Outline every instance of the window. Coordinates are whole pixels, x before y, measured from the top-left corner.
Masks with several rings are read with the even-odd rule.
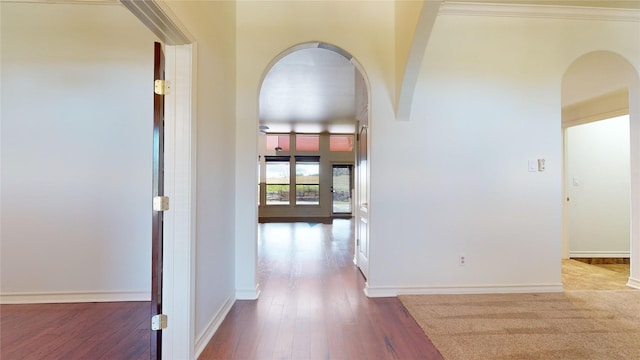
[[[296,151],[307,152],[319,152],[319,135],[305,135],[297,134],[296,137]]]
[[[353,151],[353,147],[354,137],[353,135],[330,135],[330,151],[335,152],[348,152]]]
[[[290,163],[288,157],[268,156],[270,157],[265,157],[266,173],[266,205],[289,205],[290,201],[289,197],[290,191]]]
[[[266,151],[290,151],[290,142],[289,135],[285,134],[284,135],[266,135]]]
[[[315,156],[296,156],[296,205],[319,205],[319,181],[319,173],[320,169],[319,162],[319,157]]]

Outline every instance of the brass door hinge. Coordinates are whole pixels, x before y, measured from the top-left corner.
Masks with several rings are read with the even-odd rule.
[[[170,87],[170,83],[168,81],[164,80],[155,80],[154,85],[154,93],[158,95],[165,95],[169,94]]]
[[[154,316],[153,316],[151,320],[152,320],[151,325],[151,330],[159,330],[166,329],[168,326],[168,319],[167,315],[163,314],[158,314]]]
[[[157,196],[153,198],[153,210],[156,211],[165,211],[169,210],[169,197],[163,196]]]

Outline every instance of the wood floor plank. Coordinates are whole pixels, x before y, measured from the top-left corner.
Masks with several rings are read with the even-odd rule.
[[[150,302],[120,302],[115,303],[38,304],[18,305],[0,305],[0,359],[40,360],[45,359],[83,360],[88,359],[96,360],[105,359],[150,359],[150,324],[149,320]]]
[[[353,224],[351,220],[337,220],[334,225],[299,223],[272,223],[259,225],[259,279],[262,293],[260,298],[252,303],[262,311],[252,311],[247,308],[233,308],[201,355],[199,360],[224,359],[232,360],[269,359],[330,359],[334,360],[389,359],[442,359],[439,353],[420,328],[408,314],[398,299],[368,299],[363,292],[365,280],[353,263]],[[238,328],[244,329],[244,336],[230,337],[229,333]],[[237,341],[238,351],[228,352],[230,341]]]

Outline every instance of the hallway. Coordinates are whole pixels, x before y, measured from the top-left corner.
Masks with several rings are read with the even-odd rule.
[[[201,360],[214,359],[441,359],[440,355],[397,298],[368,299],[363,293],[364,279],[353,263],[353,220],[337,220],[331,225],[304,223],[271,223],[259,225],[259,274],[261,294],[257,301],[237,301],[221,326],[200,357]]]

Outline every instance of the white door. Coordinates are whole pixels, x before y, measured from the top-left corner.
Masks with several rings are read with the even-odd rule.
[[[368,186],[368,138],[367,129],[366,125],[362,127],[358,136],[357,161],[357,182],[356,225],[356,262],[365,278],[368,277],[369,261],[369,206],[368,201],[369,197]]]

